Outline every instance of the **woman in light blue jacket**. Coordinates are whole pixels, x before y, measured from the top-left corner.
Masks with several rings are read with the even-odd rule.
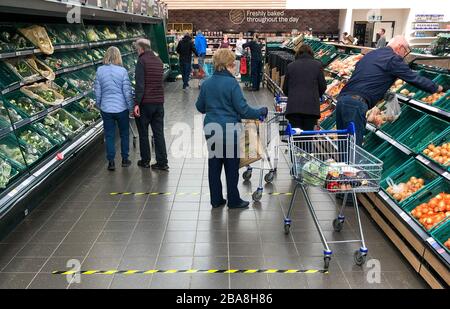
[[[101,111],[103,121],[106,144],[106,148],[108,164],[108,170],[115,171],[115,137],[116,121],[118,126],[121,140],[121,146],[122,166],[127,167],[131,165],[131,161],[128,159],[129,155],[129,116],[133,109],[133,100],[132,89],[127,70],[123,67],[121,53],[117,47],[109,47],[106,53],[103,61],[103,65],[98,68],[95,81],[94,88],[96,99],[96,104]]]

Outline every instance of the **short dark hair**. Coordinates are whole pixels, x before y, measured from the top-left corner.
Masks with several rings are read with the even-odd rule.
[[[303,55],[303,54],[307,54],[313,57],[314,57],[314,53],[312,49],[309,45],[303,44],[302,44],[297,51],[295,55],[295,57],[296,59]]]
[[[387,31],[383,28],[379,29],[383,32],[383,34]]]
[[[349,34],[347,32],[343,32],[343,35],[346,36]]]

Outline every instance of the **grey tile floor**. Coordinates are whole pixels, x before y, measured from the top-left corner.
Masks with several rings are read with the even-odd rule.
[[[114,173],[108,172],[105,166],[103,144],[92,150],[92,157],[82,164],[35,210],[8,236],[0,242],[0,288],[245,288],[427,288],[425,284],[396,249],[363,211],[362,217],[370,258],[380,261],[380,283],[370,283],[366,280],[372,268],[354,266],[352,255],[358,244],[332,246],[335,254],[331,262],[329,274],[209,274],[89,275],[81,276],[81,282],[67,281],[65,276],[53,275],[52,271],[68,269],[67,262],[72,259],[78,260],[83,270],[133,269],[137,270],[160,269],[317,269],[323,268],[322,249],[319,237],[301,194],[297,197],[290,236],[283,233],[283,219],[288,207],[290,196],[280,195],[264,195],[260,203],[252,203],[250,208],[245,210],[211,209],[208,196],[207,161],[203,158],[191,158],[170,154],[170,172],[158,172],[138,168],[135,164],[139,157],[137,149],[131,149],[132,168],[118,168]],[[198,142],[203,136],[187,130],[172,130],[177,122],[183,122],[192,127],[197,114],[194,104],[199,90],[195,88],[183,93],[179,83],[168,83],[166,87],[166,139],[169,150],[178,147],[176,138],[182,133]],[[311,197],[327,237],[332,240],[340,240],[344,237],[358,237],[353,209],[345,209],[347,217],[346,226],[340,234],[332,231],[331,223],[336,214],[336,207],[328,195],[311,189]],[[291,181],[286,163],[281,162],[274,183],[265,187],[265,192],[292,192],[295,184]],[[271,106],[272,97],[267,90],[256,93],[244,92],[250,104]],[[250,193],[258,186],[256,177],[248,183],[240,183],[240,191],[246,199],[251,200]],[[110,192],[171,192],[166,195],[111,195]]]

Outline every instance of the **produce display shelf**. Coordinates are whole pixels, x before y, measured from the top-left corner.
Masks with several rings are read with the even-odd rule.
[[[136,40],[140,37],[135,37],[131,38],[116,40],[110,40],[106,41],[94,42],[76,44],[58,45],[54,46],[54,51],[65,51],[73,49],[79,49],[92,48],[114,44],[131,42]],[[30,49],[21,51],[13,52],[0,53],[0,59],[12,58],[16,57],[41,54],[41,49]]]
[[[52,106],[41,112],[31,117],[27,118],[15,123],[11,126],[7,128],[2,128],[0,131],[0,139],[4,137],[9,133],[13,131],[21,128],[31,123],[41,120],[51,113],[59,109],[83,98],[92,92],[92,90],[84,92],[77,96],[69,99],[65,101],[60,104]]]
[[[376,129],[375,134],[386,141],[390,142],[389,143],[397,148],[407,155],[411,155],[413,153],[409,149],[398,142],[394,139],[389,136],[383,132],[379,130],[377,130]],[[366,128],[369,129],[367,125],[366,124]]]
[[[445,120],[450,121],[450,112],[448,112],[432,105],[427,104],[416,100],[415,99],[411,99],[407,101],[407,104],[409,104],[416,107],[419,107],[420,109],[428,111],[436,115],[438,115],[444,118]]]

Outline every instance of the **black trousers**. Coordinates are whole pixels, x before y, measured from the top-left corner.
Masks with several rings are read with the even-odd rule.
[[[251,70],[252,88],[255,90],[259,90],[260,88],[262,69],[262,62],[260,61],[255,61],[251,60]]]
[[[220,205],[223,200],[223,190],[221,178],[222,170],[224,168],[226,178],[228,206],[235,206],[241,203],[241,200],[238,188],[240,159],[238,155],[238,146],[234,144],[234,153],[227,156],[226,151],[226,147],[225,143],[222,147],[224,151],[219,157],[211,155],[208,161],[208,176],[211,200],[211,205]],[[214,151],[214,146],[211,146],[212,150]]]
[[[288,114],[290,115],[286,115],[286,117],[293,128],[299,128],[303,130],[314,130],[314,128],[317,123],[318,117],[309,115],[299,114]]]
[[[141,156],[142,161],[146,162],[150,162],[151,158],[151,154],[150,147],[148,130],[150,124],[155,141],[155,148],[156,160],[159,165],[164,165],[168,164],[166,147],[164,135],[164,108],[163,104],[142,104],[140,107],[140,117],[135,118],[138,130]]]

